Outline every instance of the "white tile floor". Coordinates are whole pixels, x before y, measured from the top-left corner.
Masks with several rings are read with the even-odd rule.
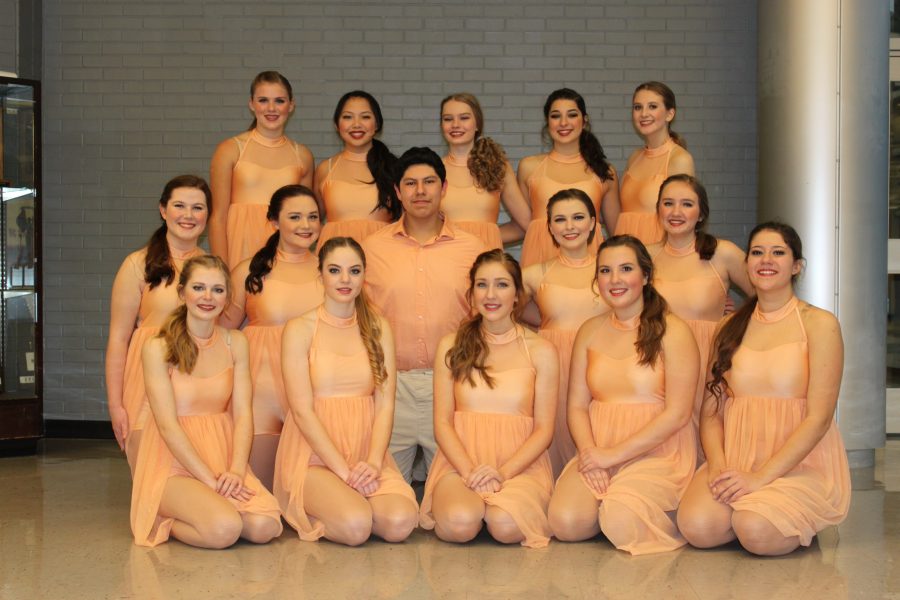
[[[687,548],[669,554],[634,557],[614,550],[603,539],[575,544],[553,543],[544,550],[500,546],[484,536],[464,546],[441,543],[432,534],[417,530],[405,544],[392,545],[373,540],[358,548],[347,548],[327,542],[301,543],[289,528],[281,538],[264,547],[241,543],[225,551],[198,550],[174,541],[152,550],[133,546],[128,523],[130,484],[127,467],[112,442],[48,440],[38,457],[0,458],[0,599],[201,598],[320,598],[324,599],[365,598],[629,598],[704,599],[734,598],[808,600],[847,598],[900,600],[900,440],[879,451],[877,468],[854,472],[855,487],[850,516],[844,524],[821,533],[811,547],[782,558],[764,559],[749,555],[735,545],[705,552]]]

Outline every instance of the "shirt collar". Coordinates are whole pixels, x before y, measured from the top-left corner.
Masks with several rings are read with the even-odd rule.
[[[442,226],[437,236],[421,245],[428,245],[437,241],[455,239],[456,235],[456,229],[452,222],[441,214]],[[390,226],[394,228],[391,232],[392,237],[401,237],[412,241],[418,244],[418,241],[408,235],[405,229],[405,214],[397,221]]]

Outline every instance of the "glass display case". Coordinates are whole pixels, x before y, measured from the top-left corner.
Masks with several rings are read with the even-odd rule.
[[[38,81],[0,77],[0,449],[28,449],[34,447],[42,432],[41,378],[40,249],[40,89]]]

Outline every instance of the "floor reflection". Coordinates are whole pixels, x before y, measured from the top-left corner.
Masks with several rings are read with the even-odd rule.
[[[440,543],[432,533],[417,530],[406,544],[393,545],[374,540],[357,549],[326,543],[301,543],[289,528],[281,538],[265,547],[244,543],[223,551],[204,551],[173,542],[151,549],[133,546],[128,528],[129,477],[125,462],[108,442],[49,441],[41,457],[0,458],[0,598],[313,598],[658,598],[681,599],[756,598],[771,599],[900,598],[900,577],[894,557],[900,556],[900,441],[893,441],[880,453],[877,467],[869,473],[857,473],[851,514],[843,525],[821,532],[811,547],[778,559],[755,558],[735,546],[703,551],[687,548],[661,555],[634,557],[616,551],[602,538],[578,544],[552,543],[548,548],[537,550],[500,546],[484,535],[464,546]]]

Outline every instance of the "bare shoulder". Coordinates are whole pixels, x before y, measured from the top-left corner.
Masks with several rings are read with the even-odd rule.
[[[543,266],[539,263],[530,265],[522,270],[522,275],[523,281],[527,287],[531,288],[531,291],[534,292],[541,281],[544,270]]]
[[[744,251],[730,240],[719,238],[716,247],[716,256],[721,253],[722,257],[731,260],[743,261],[745,257]]]
[[[823,338],[836,336],[841,337],[841,328],[838,320],[833,313],[802,301],[799,308],[802,321],[809,337],[816,337]]]
[[[167,348],[166,345],[166,341],[162,338],[154,336],[144,342],[141,350],[142,356],[145,359],[164,361]]]
[[[518,165],[518,171],[520,176],[528,174],[546,157],[545,153],[527,156],[521,159]]]
[[[288,320],[285,325],[284,331],[284,335],[295,339],[299,338],[310,337],[315,328],[317,317],[317,309],[313,309],[301,315]]]
[[[694,175],[694,162],[691,154],[683,146],[675,145],[669,160],[668,174],[683,173]]]
[[[555,347],[552,343],[528,328],[524,328],[524,340],[533,359],[537,362],[548,360],[557,360],[557,352]]]
[[[224,161],[229,160],[232,162],[236,161],[240,153],[238,142],[244,143],[249,137],[249,132],[243,132],[235,136],[226,138],[218,144],[214,152],[213,157],[213,161]]]
[[[670,312],[666,314],[666,327],[665,342],[671,341],[677,344],[694,341],[693,334],[685,321],[673,313]]]
[[[238,280],[243,281],[247,276],[249,274],[252,258],[249,258],[242,261],[232,269],[232,280]]]
[[[583,323],[578,330],[576,337],[576,345],[581,340],[590,340],[598,331],[601,327],[609,318],[609,313],[604,314],[592,317]]]

